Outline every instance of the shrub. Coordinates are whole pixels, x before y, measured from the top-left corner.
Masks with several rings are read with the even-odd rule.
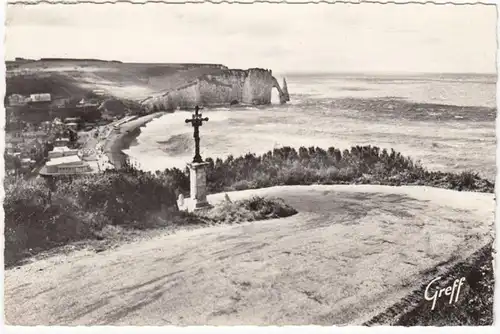
[[[474,189],[476,185],[475,182],[476,180],[480,179],[478,174],[474,172],[470,171],[464,171],[458,175],[458,184],[467,189]]]
[[[236,223],[286,217],[296,214],[298,212],[288,205],[280,198],[274,198],[252,197],[253,198],[232,202],[227,200],[206,211],[202,211],[194,214],[211,223]]]
[[[64,178],[48,184],[43,180],[27,180],[20,178],[11,178],[6,180],[4,205],[5,215],[5,264],[11,264],[32,253],[80,240],[99,237],[98,232],[108,225],[120,226],[127,229],[144,229],[158,227],[160,217],[169,222],[177,214],[176,195],[172,186],[175,182],[169,183],[170,174],[165,172],[165,178],[158,178],[149,173],[136,172],[135,175],[121,171],[108,171],[104,173]]]
[[[238,157],[229,156],[224,160],[219,158],[215,160],[209,159],[205,160],[209,163],[207,171],[207,184],[209,193],[215,193],[225,191],[250,189],[282,185],[338,184],[347,183],[372,183],[392,185],[412,184],[433,186],[459,190],[493,192],[494,184],[479,177],[476,173],[464,172],[460,174],[436,172],[429,172],[417,162],[396,152],[369,146],[356,146],[348,150],[341,151],[331,146],[326,150],[316,147],[300,147],[298,151],[290,147],[277,148],[260,156],[249,154]]]

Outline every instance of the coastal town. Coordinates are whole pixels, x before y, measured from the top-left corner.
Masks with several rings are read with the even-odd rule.
[[[6,149],[4,153],[6,164],[6,174],[21,176],[29,178],[37,177],[97,173],[114,168],[113,156],[122,149],[116,142],[131,131],[131,126],[136,128],[150,119],[132,109],[126,108],[120,101],[107,98],[102,92],[94,91],[91,98],[81,97],[72,107],[68,100],[62,101],[49,93],[30,94],[28,97],[21,94],[12,94],[6,97]]]

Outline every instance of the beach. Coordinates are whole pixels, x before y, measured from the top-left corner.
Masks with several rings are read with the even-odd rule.
[[[103,149],[103,151],[109,163],[114,166],[115,169],[120,169],[126,160],[126,156],[122,151],[128,148],[134,140],[140,133],[140,128],[153,119],[163,116],[165,112],[158,112],[131,120],[119,125],[119,129],[118,131],[113,128],[119,121],[110,124],[106,126],[109,133],[106,137],[105,135],[103,142],[98,143]]]

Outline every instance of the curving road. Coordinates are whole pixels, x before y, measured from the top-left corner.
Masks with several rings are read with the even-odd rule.
[[[399,300],[420,284],[429,281],[491,240],[494,226],[494,194],[464,193],[425,187],[366,186],[292,186],[228,193],[233,200],[258,194],[282,197],[300,212],[296,215],[282,219],[236,225],[217,226],[181,232],[123,246],[97,254],[85,251],[50,258],[5,271],[5,309],[7,324],[25,325],[205,325],[360,324]],[[223,199],[224,194],[217,194],[209,198],[213,203]]]

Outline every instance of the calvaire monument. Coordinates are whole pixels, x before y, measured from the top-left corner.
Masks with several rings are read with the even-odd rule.
[[[185,120],[186,123],[191,123],[194,130],[195,150],[195,154],[192,162],[187,164],[190,172],[190,198],[184,199],[182,195],[179,196],[178,203],[179,210],[186,210],[190,212],[203,209],[211,208],[211,205],[207,202],[206,175],[206,169],[208,163],[204,162],[200,154],[200,144],[199,127],[201,127],[203,123],[209,121],[208,117],[203,118],[201,113],[199,112],[200,108],[196,105],[195,112],[190,119]]]

